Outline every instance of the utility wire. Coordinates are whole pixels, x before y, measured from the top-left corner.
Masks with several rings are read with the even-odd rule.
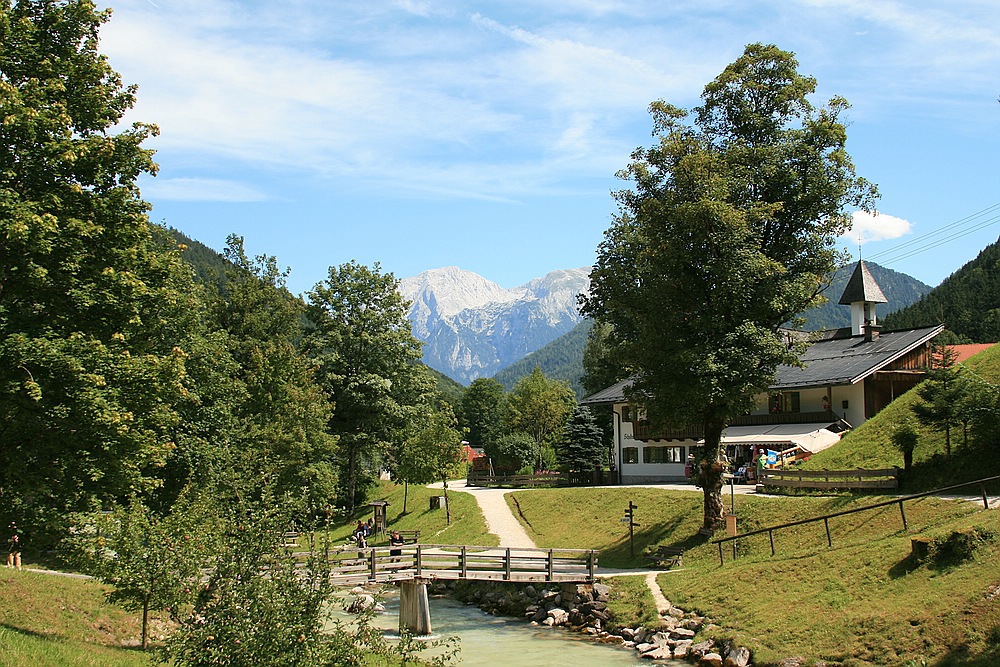
[[[872,255],[868,259],[882,258],[879,263],[886,265],[898,262],[918,254],[922,253],[981,230],[1000,222],[1000,203],[997,203],[932,232],[917,237],[888,250]],[[942,238],[936,238],[953,230],[951,234]],[[985,219],[981,218],[990,215]]]

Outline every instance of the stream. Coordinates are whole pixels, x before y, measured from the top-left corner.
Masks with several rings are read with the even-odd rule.
[[[495,667],[499,665],[515,665],[519,667],[550,667],[568,665],[575,667],[635,667],[652,664],[678,666],[690,666],[687,662],[642,660],[634,650],[602,644],[578,634],[555,628],[532,626],[523,620],[489,615],[475,606],[462,604],[449,598],[431,597],[430,602],[432,626],[435,638],[457,636],[460,641],[459,665],[463,667]],[[395,591],[389,590],[383,603],[387,609],[374,620],[390,637],[396,634],[398,626],[399,598]]]

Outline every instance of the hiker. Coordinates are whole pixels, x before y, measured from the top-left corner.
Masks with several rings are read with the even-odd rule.
[[[756,462],[756,480],[759,484],[763,477],[763,473],[767,465],[768,456],[765,450],[761,450]]]
[[[401,548],[405,543],[398,530],[393,530],[390,536],[390,556],[393,557],[393,562],[398,562],[402,552]]]
[[[22,571],[21,553],[23,541],[15,522],[11,522],[9,528],[7,568],[15,568],[19,571]]]

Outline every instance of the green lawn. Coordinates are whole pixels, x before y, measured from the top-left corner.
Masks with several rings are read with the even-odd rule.
[[[701,494],[622,487],[618,489],[562,489],[517,492],[516,500],[539,546],[601,549],[601,566],[639,566],[641,550],[652,543],[685,546],[684,568],[658,577],[665,595],[677,605],[709,616],[724,629],[718,632],[753,648],[757,665],[775,664],[782,658],[798,655],[836,665],[898,665],[913,664],[986,666],[1000,664],[1000,597],[987,601],[988,592],[1000,583],[1000,540],[982,547],[971,561],[947,567],[930,567],[911,560],[911,537],[937,538],[979,526],[1000,537],[1000,513],[969,502],[926,498],[905,504],[908,530],[904,530],[898,505],[830,519],[831,548],[822,522],[775,532],[776,557],[771,557],[767,535],[741,541],[737,561],[727,544],[724,565],[719,564],[718,547],[696,532],[701,524]],[[779,498],[736,496],[735,509],[741,532],[873,504],[886,498],[871,496],[801,497]],[[630,499],[636,504],[635,558],[629,555],[627,525],[619,522]]]

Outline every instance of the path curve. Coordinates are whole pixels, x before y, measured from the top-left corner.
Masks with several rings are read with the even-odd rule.
[[[497,536],[501,547],[522,548],[536,548],[535,544],[524,528],[511,511],[504,496],[517,489],[506,489],[488,488],[467,486],[465,480],[449,482],[449,490],[467,493],[473,495],[485,518],[489,532]],[[430,488],[442,489],[442,483],[430,484]]]

